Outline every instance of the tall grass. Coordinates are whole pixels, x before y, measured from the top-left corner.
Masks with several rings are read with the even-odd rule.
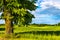
[[[17,35],[13,38],[8,38],[8,40],[60,40],[60,34],[59,36],[55,35],[49,35],[51,34],[47,35],[46,34],[44,35],[40,34],[40,35],[28,34],[19,34]],[[3,37],[0,39],[5,39]]]
[[[49,35],[51,34],[47,35],[46,34],[44,35],[40,34],[40,35],[28,34],[18,34],[14,40],[60,40],[60,36],[54,35]]]

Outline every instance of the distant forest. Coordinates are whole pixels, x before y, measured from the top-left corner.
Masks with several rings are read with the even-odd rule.
[[[41,26],[60,26],[60,23],[54,24],[37,24],[34,23],[30,25]]]
[[[60,26],[60,23],[54,24],[38,24],[32,23],[34,24],[28,24],[30,25],[41,26]],[[4,25],[3,26],[6,24],[0,24],[0,26]]]

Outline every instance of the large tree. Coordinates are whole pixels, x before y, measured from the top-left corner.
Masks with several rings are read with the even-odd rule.
[[[33,16],[29,13],[28,9],[29,10],[31,11],[36,9],[36,6],[33,4],[37,1],[35,0],[0,0],[0,12],[2,12],[2,14],[1,18],[5,20],[5,32],[6,30],[5,34],[12,34],[13,32],[13,24],[17,23],[17,25],[19,21],[20,24],[24,22],[26,23],[30,23],[31,22],[31,18],[33,18]],[[27,19],[26,20],[26,18],[27,18]],[[21,22],[21,20],[22,20],[22,21]],[[29,21],[26,21],[27,20]]]

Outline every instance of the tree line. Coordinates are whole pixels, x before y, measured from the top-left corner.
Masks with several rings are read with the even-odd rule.
[[[37,24],[34,23],[30,25],[40,26],[38,27],[49,26],[60,26],[60,23],[54,24]]]

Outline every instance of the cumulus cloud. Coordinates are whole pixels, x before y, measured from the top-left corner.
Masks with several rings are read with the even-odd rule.
[[[47,8],[51,5],[59,9],[60,9],[60,0],[42,0],[44,1],[37,5],[41,5],[39,6],[43,8],[43,9]]]
[[[56,18],[52,15],[44,14],[39,14],[41,15],[36,15],[36,17],[37,18],[33,19],[32,23],[36,23],[41,24],[39,23],[48,24],[54,24],[59,22],[60,20],[58,21],[54,19]]]
[[[45,24],[54,24],[60,22],[60,19],[59,19],[56,17],[52,15],[44,14],[39,14],[41,15],[35,15],[35,17],[37,18],[33,19],[32,23],[33,23],[42,24],[40,23]],[[56,19],[57,19],[57,20],[56,21]]]
[[[38,0],[36,4],[39,8],[38,8],[34,11],[30,12],[35,16],[35,19],[33,19],[32,23],[43,23],[50,24],[54,24],[60,22],[60,0]]]
[[[40,12],[46,9],[51,7],[52,6],[53,6],[58,9],[60,9],[60,0],[38,0],[36,4],[34,5],[36,5],[40,8],[38,8],[34,11],[31,12]]]

